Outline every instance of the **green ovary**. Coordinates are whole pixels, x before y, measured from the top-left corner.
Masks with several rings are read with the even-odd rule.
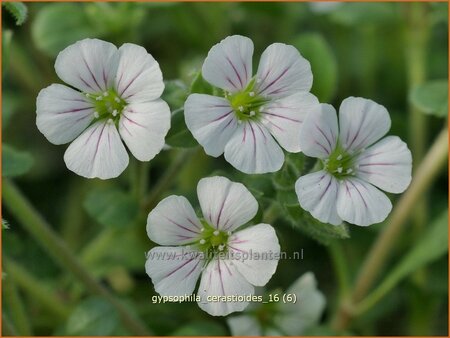
[[[356,154],[350,154],[346,151],[338,144],[335,149],[330,155],[327,159],[322,160],[323,168],[338,179],[342,179],[349,176],[354,176],[356,167],[355,160]]]
[[[226,252],[228,240],[230,233],[216,229],[203,219],[201,221],[203,228],[197,243],[198,248],[205,253],[213,253],[213,254],[221,252]]]
[[[91,99],[94,104],[95,108],[94,116],[96,120],[105,119],[111,119],[115,122],[117,122],[123,110],[126,106],[127,102],[120,97],[114,89],[110,89],[102,94],[86,94],[87,97]]]
[[[252,79],[245,89],[239,92],[225,95],[229,101],[233,109],[235,114],[239,121],[256,120],[256,121],[260,119],[261,111],[263,107],[268,101],[268,100],[261,96],[257,95],[254,90],[255,84],[255,79]]]

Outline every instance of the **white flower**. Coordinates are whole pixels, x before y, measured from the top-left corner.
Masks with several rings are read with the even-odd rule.
[[[284,154],[281,147],[290,152],[300,152],[299,135],[300,127],[306,114],[318,103],[317,97],[309,93],[313,79],[309,62],[302,57],[295,47],[279,43],[271,44],[262,54],[256,76],[252,78],[252,66],[253,44],[249,38],[237,35],[226,38],[211,48],[202,68],[202,74],[205,80],[224,91],[224,97],[219,97],[201,94],[191,94],[185,104],[185,120],[189,129],[208,155],[218,157],[223,153],[226,160],[236,168],[245,173],[261,173],[274,172],[280,169],[284,160]]]
[[[168,105],[159,98],[164,89],[161,71],[157,62],[144,48],[133,44],[124,44],[118,49],[111,43],[96,39],[85,39],[71,45],[58,54],[55,64],[55,69],[58,77],[72,87],[55,83],[40,91],[37,100],[37,127],[52,144],[63,144],[73,141],[65,152],[64,159],[68,168],[79,175],[89,178],[97,177],[104,179],[116,177],[124,171],[129,161],[128,155],[122,141],[126,144],[131,153],[140,161],[149,161],[163,148],[165,136],[170,128],[170,111]]]
[[[248,305],[248,301],[239,301],[232,297],[253,295],[255,286],[264,286],[274,273],[278,263],[280,247],[273,227],[267,224],[258,224],[236,232],[235,230],[252,219],[257,214],[258,202],[242,184],[233,182],[223,177],[203,178],[198,184],[197,191],[203,218],[199,219],[187,199],[181,196],[170,196],[160,202],[148,216],[147,225],[147,233],[151,240],[163,246],[154,248],[147,254],[146,271],[151,278],[157,292],[163,296],[179,296],[192,294],[198,279],[202,273],[198,294],[202,298],[198,306],[213,316],[223,316],[235,311],[241,311]],[[226,296],[230,299],[215,298]]]
[[[412,157],[407,145],[396,136],[389,136],[379,140],[389,131],[391,123],[388,111],[382,106],[368,99],[349,97],[342,102],[339,111],[339,128],[335,108],[323,103],[318,110],[308,115],[303,124],[301,136],[301,148],[306,155],[321,159],[323,170],[300,177],[297,181],[295,188],[301,207],[308,211],[319,221],[336,225],[344,221],[362,226],[382,222],[391,211],[392,205],[388,197],[376,187],[391,193],[401,193],[410,185],[411,177]]]
[[[284,294],[289,295],[295,295],[296,301],[284,303],[280,298],[280,301],[269,305],[269,307],[265,304],[262,305],[258,304],[252,308],[252,313],[257,315],[253,316],[249,313],[231,317],[226,320],[231,330],[232,336],[296,336],[304,334],[305,330],[309,329],[318,323],[325,307],[326,301],[324,296],[317,288],[317,283],[313,273],[307,272],[295,281]]]

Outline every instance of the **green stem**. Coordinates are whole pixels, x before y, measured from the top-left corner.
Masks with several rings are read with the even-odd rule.
[[[28,316],[26,312],[25,307],[23,303],[22,298],[19,293],[16,286],[15,281],[7,277],[4,282],[4,288],[3,293],[5,300],[5,302],[8,307],[16,328],[19,335],[24,336],[28,336],[32,335],[31,329]]]
[[[75,255],[55,232],[51,228],[51,227],[34,208],[16,186],[9,180],[3,180],[3,202],[8,209],[23,226],[35,239],[50,256],[65,269],[69,270],[85,287],[89,292],[100,296],[111,303],[121,316],[124,325],[132,332],[137,335],[150,335],[144,324],[137,318],[130,313],[123,304],[112,295],[109,291],[93,278],[89,272],[83,267]]]
[[[9,278],[13,280],[20,287],[30,295],[33,299],[38,301],[41,305],[50,311],[60,319],[64,319],[68,317],[69,313],[69,308],[45,285],[39,280],[30,274],[22,267],[12,260],[7,257],[3,256],[3,263]]]
[[[71,192],[68,198],[67,205],[63,214],[62,224],[61,229],[61,236],[64,241],[72,250],[77,250],[80,245],[80,237],[82,233],[82,228],[84,223],[85,217],[85,213],[80,212],[80,206],[85,196],[86,185],[83,181],[83,183],[77,183],[72,185],[70,190]]]
[[[274,202],[264,211],[263,215],[262,220],[264,223],[271,224],[279,217],[279,212],[280,208],[278,204],[279,203]]]
[[[7,316],[3,313],[2,314],[2,336],[19,336],[19,335],[16,328],[15,328],[13,324]]]
[[[174,183],[174,178],[179,172],[189,157],[190,157],[200,148],[193,148],[191,149],[184,149],[180,151],[175,159],[171,164],[169,168],[165,171],[164,175],[159,179],[154,187],[150,192],[143,204],[145,210],[149,210],[153,208],[163,192],[168,188]]]
[[[400,199],[386,223],[387,225],[379,235],[362,265],[352,293],[348,298],[343,300],[333,321],[333,326],[335,330],[340,331],[345,329],[355,314],[354,310],[357,305],[364,297],[375,281],[403,229],[403,226],[409,218],[417,202],[426,191],[444,166],[448,157],[448,130],[446,127],[438,136],[434,143],[419,167],[409,188]]]
[[[340,241],[335,240],[325,247],[329,250],[329,255],[333,264],[334,271],[337,278],[339,289],[339,294],[338,299],[343,300],[348,294],[350,285],[348,267],[348,263],[345,257],[342,244]]]

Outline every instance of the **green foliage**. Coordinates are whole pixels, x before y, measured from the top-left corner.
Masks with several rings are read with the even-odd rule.
[[[28,9],[27,7],[24,3],[20,2],[16,2],[6,1],[1,4],[13,15],[14,19],[15,17],[16,25],[20,26],[21,25],[26,21],[28,14]]]
[[[178,109],[172,113],[171,124],[171,128],[168,133],[166,137],[166,143],[170,146],[178,148],[190,148],[194,147],[198,144],[188,129],[185,122],[184,113],[184,109]]]
[[[414,105],[418,109],[427,114],[434,115],[438,117],[448,117],[448,80],[433,80],[425,83],[413,89],[410,96],[410,100]]]
[[[2,68],[3,72],[2,76],[4,77],[5,76],[5,72],[8,68],[9,59],[10,55],[10,48],[13,34],[12,30],[6,29],[2,31]]]
[[[200,321],[196,322],[192,322],[188,324],[183,326],[175,331],[170,335],[174,336],[226,336],[227,332],[224,327],[214,322],[206,321]]]
[[[320,243],[326,245],[334,238],[339,238],[344,239],[350,237],[347,227],[344,225],[337,226],[321,223],[300,207],[295,190],[295,182],[300,176],[306,174],[312,167],[311,159],[307,159],[303,154],[287,154],[285,162],[281,170],[274,175],[274,182],[277,192],[277,200],[283,208],[283,215],[288,222],[296,229],[303,232]]]
[[[296,39],[292,43],[309,62],[310,62],[313,75],[313,84],[311,92],[317,96],[320,102],[328,102],[333,99],[336,91],[338,72],[337,62],[334,54],[329,45],[322,35],[315,33],[305,33],[307,34],[302,34]]]
[[[91,25],[86,13],[80,5],[75,3],[57,3],[50,4],[41,9],[32,23],[32,35],[33,41],[38,49],[50,56],[55,56],[66,47],[77,41],[85,38],[98,36],[97,31]]]
[[[2,144],[2,177],[13,177],[22,175],[29,171],[33,165],[34,160],[31,154],[25,151],[20,151],[15,149],[7,144]]]
[[[65,329],[65,335],[78,336],[108,336],[113,334],[118,327],[119,323],[119,316],[113,307],[106,301],[100,298],[90,298],[80,303],[74,310],[67,321]]]
[[[396,16],[396,11],[395,4],[391,3],[376,3],[364,2],[362,3],[344,3],[331,13],[330,18],[337,23],[346,26],[358,26],[370,24],[386,24],[395,20]]]
[[[197,93],[213,95],[214,91],[213,87],[204,79],[201,73],[202,72],[197,72],[191,84],[190,89],[190,93]]]
[[[9,223],[7,220],[2,218],[2,230],[6,230],[10,228]]]
[[[99,223],[108,227],[125,228],[134,222],[137,216],[139,210],[139,206],[136,200],[128,194],[116,187],[112,186],[102,188],[98,188],[91,191],[86,198],[83,205],[88,214]]]

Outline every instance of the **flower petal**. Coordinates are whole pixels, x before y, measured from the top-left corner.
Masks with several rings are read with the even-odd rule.
[[[319,102],[314,95],[304,92],[306,93],[298,93],[287,97],[272,101],[266,105],[261,113],[262,122],[281,146],[286,150],[290,152],[301,152],[300,141],[300,132],[301,126],[308,113],[315,109]]]
[[[165,143],[165,137],[170,127],[170,122],[171,116],[169,107],[165,101],[158,99],[158,100],[138,103],[132,103],[127,106],[122,113],[119,123],[119,133],[132,154],[140,161],[149,161],[155,157],[161,150]]]
[[[271,278],[277,267],[280,254],[280,246],[274,229],[271,225],[265,224],[259,224],[237,232],[230,236],[228,243],[228,247],[230,258],[233,262],[239,272],[244,276],[247,281],[256,286],[264,286]]]
[[[129,103],[132,102],[141,102],[154,100],[160,97],[164,89],[163,77],[158,62],[143,47],[129,43],[124,43],[119,49],[120,60],[117,71],[115,86],[118,94]]]
[[[151,240],[161,245],[179,245],[191,243],[197,239],[200,233],[202,226],[196,215],[194,210],[189,202],[185,197],[172,195],[162,200],[149,214],[147,220],[147,234]]]
[[[334,177],[322,169],[321,171],[302,176],[296,181],[295,188],[298,199],[301,207],[312,214],[311,215],[323,223],[329,223],[334,225],[338,225],[342,223],[341,219],[338,215],[336,207],[336,201],[339,189],[339,183]]]
[[[231,261],[219,259],[213,259],[207,266],[202,275],[198,293],[202,300],[198,304],[201,309],[214,316],[224,316],[237,311],[241,311],[245,309],[249,303],[245,301],[227,301],[218,299],[215,300],[211,297],[232,296],[249,296],[254,294],[254,288],[238,271],[235,266]]]
[[[199,201],[205,220],[218,229],[225,231],[232,231],[251,220],[257,214],[258,204],[254,197],[243,184],[234,182],[224,177],[216,176],[201,179],[198,184],[197,191]]]
[[[69,46],[59,53],[55,62],[55,70],[60,79],[72,86],[84,92],[91,93],[102,93],[108,89],[112,84],[116,73],[118,58],[117,48],[111,43],[97,39],[84,39]]]
[[[262,332],[261,327],[258,321],[255,317],[248,315],[237,315],[239,316],[234,316],[227,318],[227,323],[230,329],[232,336],[261,336]]]
[[[337,208],[338,214],[344,221],[361,226],[366,226],[384,221],[392,208],[392,204],[385,194],[370,184],[357,178],[351,178],[341,181],[337,201]]]
[[[92,125],[70,144],[64,155],[64,161],[69,169],[79,175],[88,178],[92,178],[97,177],[103,179],[107,179],[117,177],[124,171],[128,164],[129,160],[128,155],[114,123],[101,120]]]
[[[147,255],[147,259],[145,265],[146,272],[151,278],[155,288],[156,292],[163,296],[177,296],[190,295],[194,290],[197,281],[200,275],[203,265],[203,256],[201,252],[185,247],[154,247]]]
[[[245,88],[250,80],[252,75],[252,67],[253,43],[249,38],[238,35],[234,35],[226,38],[211,48],[204,62],[202,69],[202,74],[203,78],[213,85],[230,92],[236,92]]]
[[[226,145],[224,151],[224,158],[237,169],[248,174],[258,174],[278,171],[282,167],[284,160],[284,154],[281,148],[275,141],[268,131],[265,126],[258,122],[250,121],[238,125],[237,130]]]
[[[300,146],[303,153],[308,156],[315,157],[323,159],[328,157],[334,149],[335,149],[338,135],[338,123],[335,109],[331,105],[325,104],[321,104],[310,113],[309,113],[303,123],[300,134]]]
[[[184,106],[185,121],[188,128],[196,139],[203,147],[206,153],[211,156],[216,157],[220,156],[223,152],[226,144],[237,129],[237,119],[229,103],[226,99],[204,94],[191,94],[187,99]]]
[[[307,272],[298,279],[294,283],[287,291],[286,294],[295,295],[297,300],[295,303],[280,303],[278,308],[281,313],[277,316],[275,320],[287,335],[302,335],[305,331],[307,329],[317,324],[324,310],[326,303],[325,297],[317,288],[317,283],[314,274],[310,272]]]
[[[390,128],[391,124],[390,116],[386,108],[368,99],[353,97],[349,97],[343,101],[339,109],[339,115],[340,141],[345,150],[352,152],[357,151],[369,146],[378,140],[387,133]]]
[[[37,114],[36,123],[38,128],[51,143],[56,144],[63,144],[71,141],[77,137],[82,131],[86,129],[94,118],[94,108],[92,102],[81,93],[69,87],[58,84],[53,84],[48,87],[41,90],[37,98],[36,107],[37,105]]]
[[[280,43],[274,43],[267,47],[261,57],[257,74],[257,84],[254,90],[261,95],[272,98],[285,97],[300,92],[308,92],[312,86],[313,76],[311,70],[310,64],[306,59],[302,57],[298,50],[293,46]]]
[[[406,190],[411,181],[412,159],[411,153],[406,144],[398,136],[388,136],[375,144],[359,155],[356,161],[358,168],[356,171],[358,177],[373,184],[379,188],[392,193],[400,193]]]

